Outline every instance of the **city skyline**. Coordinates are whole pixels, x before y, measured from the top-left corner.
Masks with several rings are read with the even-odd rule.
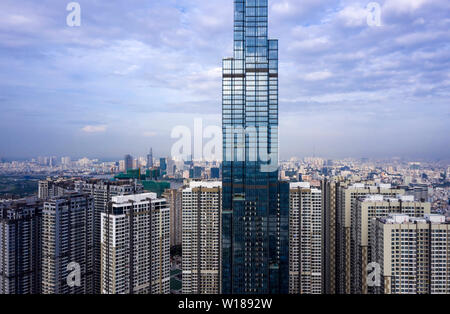
[[[162,151],[158,155],[170,155],[170,146],[177,140],[169,138],[172,128],[178,125],[192,126],[194,118],[202,117],[206,125],[220,125],[221,56],[227,55],[232,48],[231,36],[233,1],[152,1],[146,4],[139,1],[120,1],[98,4],[81,1],[81,27],[66,26],[66,4],[51,0],[38,4],[31,1],[14,2],[7,0],[0,3],[0,60],[3,70],[0,76],[1,105],[0,130],[1,157],[16,158],[46,155],[94,156],[109,158],[139,151],[144,156],[151,145]],[[318,1],[273,0],[269,6],[271,35],[280,39],[280,122],[280,157],[316,155],[333,158],[354,157],[395,157],[437,159],[450,157],[449,124],[448,27],[449,1],[378,1],[381,8],[381,26],[370,26],[367,19],[366,1]]]

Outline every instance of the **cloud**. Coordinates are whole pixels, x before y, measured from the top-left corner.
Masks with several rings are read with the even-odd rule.
[[[324,80],[329,78],[332,77],[332,73],[328,71],[318,71],[320,72],[315,72],[309,73],[305,75],[305,80],[310,81],[315,81]]]
[[[107,129],[108,128],[104,125],[88,125],[82,128],[82,130],[83,132],[88,133],[102,133],[106,131]]]
[[[144,5],[141,0],[80,1],[82,12],[82,27],[67,28],[65,5],[56,0],[32,1],[1,0],[0,7],[0,87],[2,114],[0,118],[0,145],[10,148],[11,153],[44,154],[49,150],[93,151],[103,154],[103,147],[108,146],[107,154],[121,156],[125,151],[157,142],[162,155],[170,151],[170,130],[174,125],[190,123],[193,118],[206,114],[215,116],[220,124],[221,104],[221,59],[233,54],[233,0],[153,0]],[[325,147],[323,154],[365,153],[366,144],[358,134],[380,134],[373,142],[375,147],[380,147],[380,154],[396,154],[417,152],[417,147],[426,147],[430,156],[449,155],[450,109],[450,51],[448,30],[450,26],[450,2],[446,0],[381,0],[382,27],[368,27],[366,7],[370,0],[270,0],[269,36],[279,39],[280,74],[280,132],[287,141],[282,140],[281,154],[306,154],[309,150],[297,143],[297,137],[308,132],[312,141]],[[386,142],[384,136],[403,133],[407,128],[410,135],[407,150]],[[45,129],[47,134],[66,134],[64,141],[56,137],[50,148],[39,142],[38,129]],[[350,147],[335,139],[335,133],[356,144]],[[96,136],[79,138],[80,134],[95,132]],[[428,141],[423,133],[432,135],[433,141]],[[293,120],[293,125],[283,123],[284,119]],[[24,127],[16,133],[18,124]]]
[[[151,131],[145,131],[144,133],[143,131],[143,136],[146,137],[155,137],[159,134],[157,132]]]

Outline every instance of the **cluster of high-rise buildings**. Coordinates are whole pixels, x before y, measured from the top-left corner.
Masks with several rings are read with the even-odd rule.
[[[38,197],[0,202],[1,221],[0,226],[1,234],[0,293],[85,294],[110,293],[168,293],[170,276],[170,209],[166,199],[157,197],[156,193],[145,193],[141,185],[129,181],[93,180],[65,180],[61,179],[40,181]],[[74,284],[69,284],[74,277]]]
[[[268,38],[268,0],[234,0],[234,55],[223,60],[223,144],[222,181],[205,180],[201,170],[190,166],[187,180],[180,188],[166,188],[163,194],[148,193],[140,183],[141,173],[139,169],[134,180],[74,179],[52,179],[39,182],[38,197],[0,202],[0,293],[72,293],[133,294],[147,293],[164,294],[170,292],[171,268],[170,246],[181,246],[182,294],[288,294],[450,293],[450,226],[448,218],[432,211],[426,187],[402,181],[394,170],[376,172],[369,167],[355,175],[347,165],[334,169],[330,162],[314,158],[306,160],[312,167],[321,168],[321,176],[310,175],[309,169],[279,171],[278,152],[278,41]],[[128,155],[118,164],[122,171],[135,171],[140,162]],[[172,174],[177,165],[162,157],[159,162],[159,171]],[[154,166],[151,150],[145,161],[149,177]],[[219,176],[220,166],[210,170],[210,180]],[[410,164],[411,182],[420,165]]]

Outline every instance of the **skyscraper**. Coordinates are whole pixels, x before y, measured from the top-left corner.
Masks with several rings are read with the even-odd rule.
[[[268,40],[268,0],[234,0],[234,57],[223,59],[223,105],[222,109],[223,137],[223,203],[222,226],[222,292],[226,294],[233,293],[288,293],[288,243],[289,185],[285,183],[278,183],[278,40]]]
[[[322,245],[323,241],[322,204],[321,190],[316,188],[312,188],[308,182],[290,183],[290,195],[289,236],[290,240],[289,247],[289,293],[296,294],[321,294],[323,290],[323,250]]]
[[[385,195],[394,197],[397,195],[404,195],[405,191],[401,189],[392,188],[390,184],[381,184],[377,186],[369,185],[362,183],[356,183],[351,185],[344,183],[338,185],[337,193],[336,232],[336,249],[337,253],[336,258],[336,289],[339,294],[349,294],[356,291],[352,281],[351,258],[354,253],[353,250],[356,249],[352,232],[356,229],[351,227],[356,223],[354,220],[356,209],[356,203],[358,198],[365,197],[372,194]]]
[[[183,242],[182,263],[183,276],[182,285],[182,292],[185,294],[216,294],[220,292],[220,243],[221,239],[220,224],[220,218],[222,201],[221,199],[222,195],[221,182],[205,182],[191,182],[189,187],[183,189],[182,194],[183,211],[182,216],[182,238]]]
[[[170,290],[170,222],[169,218],[170,212],[169,207],[165,199],[157,197],[156,193],[145,193],[140,194],[121,196],[113,196],[107,211],[101,214],[101,290],[103,294],[168,294]]]
[[[39,294],[41,291],[41,220],[43,202],[34,198],[9,201],[0,201],[0,294]]]
[[[93,221],[94,201],[92,197],[87,194],[73,192],[58,198],[48,200],[44,203],[44,207],[42,215],[42,294],[93,294],[93,266],[94,262],[93,253]],[[80,273],[80,283],[72,286],[68,284],[68,278],[70,278],[72,271],[70,266],[74,264],[78,265]]]
[[[351,250],[352,254],[352,260],[351,264],[352,272],[352,283],[355,287],[354,292],[360,294],[368,294],[370,289],[367,284],[367,266],[372,262],[374,257],[369,244],[371,240],[372,232],[372,221],[377,218],[384,218],[392,214],[402,214],[417,218],[423,218],[426,214],[430,215],[430,203],[415,201],[413,196],[399,196],[395,197],[378,195],[369,195],[364,198],[361,198],[356,201],[356,209],[353,213],[355,222],[352,226],[353,230],[351,233],[354,238],[352,241],[353,249]]]
[[[133,169],[133,157],[130,155],[126,155],[124,159],[125,165],[125,171]]]
[[[147,156],[147,169],[149,169],[153,168],[153,155],[152,148],[150,148],[150,151],[148,155]]]
[[[449,278],[450,274],[449,248],[450,244],[450,224],[445,220],[445,216],[432,214],[427,215],[423,218],[413,218],[403,214],[394,214],[386,218],[378,218],[372,222],[372,235],[370,240],[374,261],[380,265],[381,276],[379,284],[375,284],[375,293],[388,294],[450,294]]]
[[[93,250],[94,258],[94,293],[97,294],[101,293],[100,286],[101,264],[100,237],[101,237],[101,213],[107,212],[107,206],[113,196],[119,196],[143,193],[144,189],[141,184],[135,184],[131,181],[127,180],[119,180],[115,181],[96,179],[91,179],[87,180],[75,181],[75,190],[79,192],[83,192],[91,195],[94,199],[93,226],[94,246]]]
[[[177,246],[182,244],[182,189],[166,189],[162,195],[166,199],[168,204],[170,208],[170,246]]]

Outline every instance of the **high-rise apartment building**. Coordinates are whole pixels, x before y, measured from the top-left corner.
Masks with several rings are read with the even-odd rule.
[[[67,193],[74,190],[74,184],[73,180],[69,179],[59,178],[51,179],[53,178],[48,178],[45,180],[40,180],[38,183],[38,197],[44,200],[49,198],[53,198],[62,196]]]
[[[182,292],[185,294],[216,294],[220,293],[220,248],[221,236],[220,221],[222,205],[222,182],[191,182],[189,186],[182,191],[182,283]]]
[[[437,215],[427,215],[423,218],[412,218],[407,215],[397,214],[386,218],[379,218],[373,221],[372,235],[370,239],[374,261],[380,265],[380,280],[379,285],[375,285],[375,293],[388,294],[450,294],[450,224],[445,221],[445,216]]]
[[[356,201],[356,210],[351,214],[355,215],[354,219],[355,223],[352,227],[355,229],[352,232],[353,239],[352,244],[356,246],[351,250],[353,254],[351,266],[352,272],[352,285],[355,287],[354,292],[360,294],[366,294],[370,292],[367,283],[368,272],[367,267],[373,260],[370,244],[372,232],[372,221],[378,218],[384,218],[392,214],[402,214],[417,218],[423,218],[425,214],[430,214],[431,204],[414,200],[414,196],[400,196],[394,197],[378,195],[369,195]]]
[[[139,194],[113,197],[106,212],[101,213],[101,293],[106,294],[168,294],[170,289],[170,209],[165,199],[157,197],[156,193],[145,193]]]
[[[165,189],[167,190],[163,193],[163,197],[167,200],[167,202],[170,208],[170,246],[177,246],[182,244],[182,189]]]
[[[323,284],[324,282],[323,293],[328,294],[337,294],[336,275],[337,253],[336,247],[337,225],[337,197],[338,187],[346,184],[344,178],[337,177],[329,180],[327,179],[321,181],[322,202],[323,212]]]
[[[337,220],[336,247],[337,252],[336,261],[336,272],[337,292],[343,294],[349,294],[353,292],[354,288],[351,283],[351,264],[352,248],[356,248],[352,241],[353,238],[351,234],[352,226],[356,223],[351,219],[356,216],[352,214],[356,209],[356,199],[372,194],[386,195],[391,196],[402,195],[406,192],[401,189],[392,188],[390,184],[381,184],[377,186],[370,186],[363,183],[356,183],[351,185],[345,184],[339,185],[337,193]]]
[[[61,197],[45,201],[42,216],[42,294],[93,294],[93,221],[94,201],[92,197],[87,194],[73,192]],[[72,272],[79,267],[79,285],[69,285]],[[78,265],[75,269],[71,265]]]
[[[268,40],[268,0],[234,0],[234,56],[223,60],[223,104],[222,108],[223,138],[223,179],[222,248],[222,293],[231,294],[287,293],[289,276],[288,257],[289,238],[288,234],[289,184],[278,182],[278,40]]]
[[[0,294],[39,294],[41,291],[41,218],[43,203],[35,198],[29,198],[27,199],[8,201],[0,201]]]
[[[294,294],[321,294],[323,291],[323,221],[322,199],[321,190],[311,187],[308,182],[290,183],[290,202],[289,225],[289,293]]]
[[[75,191],[87,193],[93,197],[94,201],[93,224],[94,248],[94,293],[98,294],[101,293],[100,284],[101,266],[100,238],[101,230],[101,213],[106,212],[108,204],[111,200],[113,196],[119,196],[137,194],[141,193],[145,190],[141,184],[134,183],[129,180],[116,180],[116,181],[96,179],[91,179],[87,180],[80,180],[75,182]]]

